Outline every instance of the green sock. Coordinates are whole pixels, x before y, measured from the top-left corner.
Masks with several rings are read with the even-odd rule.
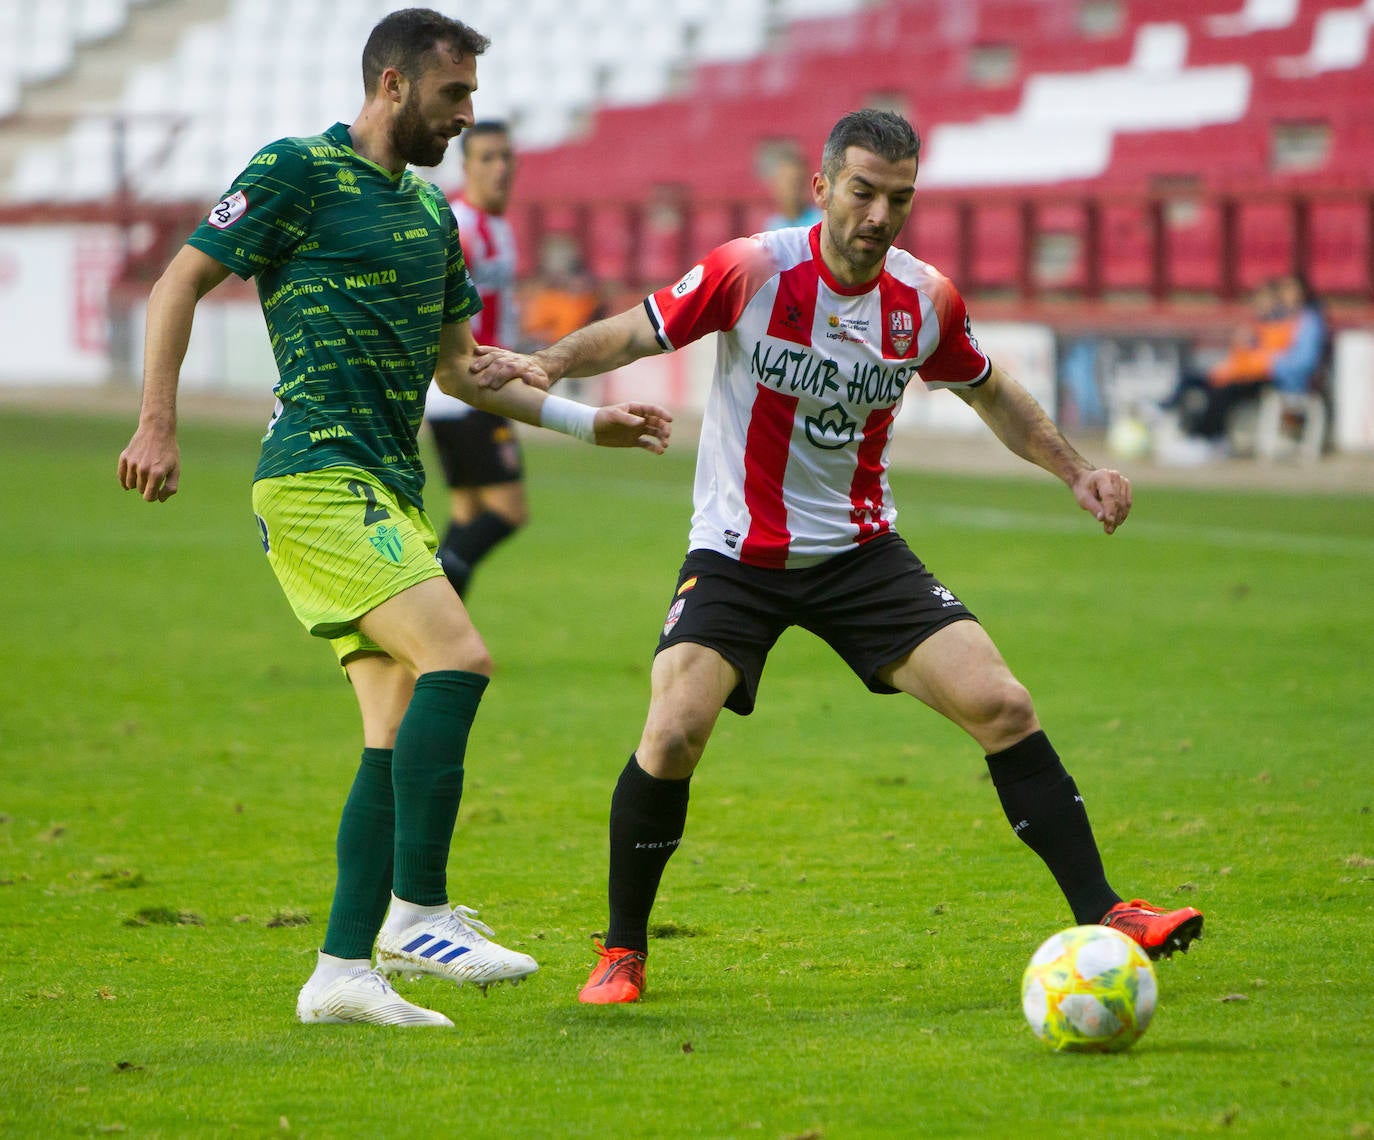
[[[388,906],[392,882],[395,813],[392,774],[393,752],[389,749],[365,748],[357,775],[342,812],[336,846],[338,871],[335,892],[323,947],[324,953],[343,959],[370,959],[374,940]]]
[[[417,677],[412,698],[397,732],[392,771],[396,813],[393,891],[400,898],[419,905],[437,905],[447,903],[446,871],[451,838],[462,793],[464,756],[468,734],[488,678],[479,674],[461,671],[434,671]]]

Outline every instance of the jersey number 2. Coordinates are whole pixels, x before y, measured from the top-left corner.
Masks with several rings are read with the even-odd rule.
[[[356,480],[348,482],[347,487],[354,495],[364,499],[366,504],[364,519],[364,526],[369,527],[376,523],[389,519],[391,516],[389,511],[383,507],[379,507],[376,500],[375,489],[370,485]]]

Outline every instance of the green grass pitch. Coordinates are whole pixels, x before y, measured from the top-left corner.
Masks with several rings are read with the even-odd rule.
[[[690,506],[690,445],[659,458],[526,440],[534,523],[480,569],[470,605],[499,666],[468,749],[467,786],[450,869],[451,892],[542,963],[534,980],[487,994],[422,981],[403,991],[455,1019],[453,1032],[298,1026],[292,1012],[328,915],[336,819],[361,749],[355,707],[327,649],[297,628],[262,558],[247,498],[259,427],[194,421],[184,426],[182,493],[156,507],[118,490],[113,474],[131,420],[7,411],[0,415],[0,464],[9,508],[0,574],[8,675],[0,738],[0,1134],[19,1136],[579,1137],[1374,1136],[1374,703],[1374,498],[1138,488],[1135,516],[1109,540],[1052,480],[895,475],[903,534],[994,634],[1084,793],[1116,889],[1204,909],[1208,931],[1192,953],[1159,964],[1161,1003],[1150,1033],[1122,1056],[1055,1056],[1031,1036],[1018,1007],[1021,969],[1042,938],[1072,922],[1048,874],[1007,828],[976,745],[909,698],[873,698],[826,649],[795,630],[776,649],[753,718],[724,717],[695,781],[687,836],[660,893],[646,998],[635,1007],[583,1008],[574,1001],[604,919],[605,829],[610,789],[641,729],[650,656],[683,549]]]

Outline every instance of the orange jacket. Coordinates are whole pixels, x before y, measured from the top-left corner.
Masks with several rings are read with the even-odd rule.
[[[1237,383],[1261,381],[1269,378],[1273,361],[1292,344],[1299,320],[1295,314],[1257,322],[1253,332],[1253,344],[1235,348],[1210,371],[1209,380],[1214,387]]]

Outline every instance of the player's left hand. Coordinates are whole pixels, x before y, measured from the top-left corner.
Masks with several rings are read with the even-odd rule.
[[[1083,472],[1075,481],[1072,488],[1075,497],[1080,506],[1101,522],[1105,533],[1110,535],[1126,520],[1132,505],[1131,487],[1129,480],[1117,470],[1097,468]]]
[[[470,369],[480,387],[495,391],[514,379],[522,379],[528,386],[547,392],[553,383],[543,368],[530,356],[494,346],[477,345]]]
[[[668,445],[671,432],[672,413],[656,405],[632,402],[599,407],[594,420],[595,442],[597,446],[614,447],[638,447],[661,455]]]

